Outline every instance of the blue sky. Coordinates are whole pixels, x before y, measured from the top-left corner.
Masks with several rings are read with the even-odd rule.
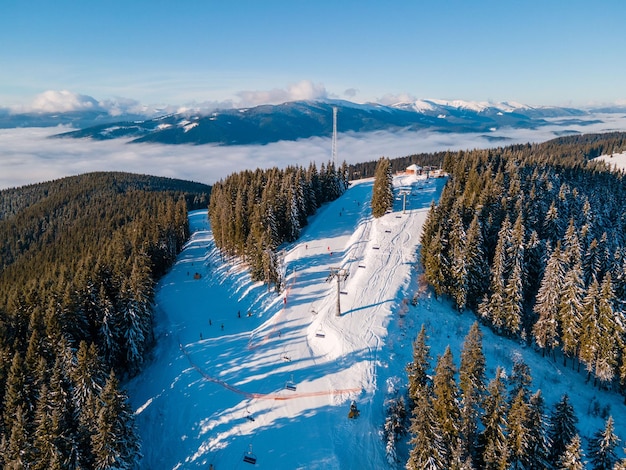
[[[90,96],[103,103],[186,106],[249,105],[295,99],[325,97],[389,103],[406,99],[431,98],[482,101],[515,101],[533,105],[584,105],[626,102],[626,35],[624,31],[626,1],[564,1],[447,1],[443,0],[367,1],[225,0],[221,1],[125,0],[91,1],[3,0],[0,9],[0,107],[40,108],[67,100],[69,108],[82,106]]]

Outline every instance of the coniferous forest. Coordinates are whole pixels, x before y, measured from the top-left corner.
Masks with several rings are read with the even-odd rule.
[[[479,150],[423,154],[335,168],[334,164],[251,170],[233,174],[211,188],[202,184],[122,173],[95,173],[0,191],[0,460],[1,468],[133,468],[142,454],[131,411],[119,381],[139,372],[153,342],[152,307],[155,282],[168,270],[188,237],[187,210],[208,207],[214,238],[223,255],[241,257],[249,267],[252,278],[282,289],[279,247],[298,238],[308,219],[324,203],[336,199],[347,190],[349,177],[377,176],[372,209],[383,215],[389,206],[391,173],[412,164],[442,167],[450,176],[439,202],[433,205],[423,229],[421,253],[425,276],[436,295],[448,297],[459,311],[471,310],[496,332],[525,342],[541,351],[548,360],[561,360],[587,376],[590,385],[626,394],[626,215],[624,174],[610,171],[606,165],[589,161],[594,157],[626,150],[626,133],[563,137],[549,142]],[[487,382],[478,325],[467,335],[458,369],[448,348],[433,365],[424,329],[414,343],[414,361],[408,365],[408,412],[402,399],[392,401],[384,431],[390,462],[395,456],[394,444],[406,430],[407,417],[411,415],[411,452],[407,468],[580,468],[585,457],[597,468],[612,468],[616,461],[612,417],[585,448],[576,430],[576,416],[566,396],[548,413],[539,392],[531,393],[530,369],[520,361],[508,377],[499,372]]]
[[[346,162],[338,169],[330,162],[318,171],[314,162],[306,168],[294,166],[283,169],[274,168],[267,170],[244,171],[232,175],[212,186],[209,215],[216,245],[225,255],[241,257],[247,264],[253,280],[261,280],[280,291],[283,282],[277,250],[282,243],[295,241],[299,237],[301,229],[307,225],[307,217],[313,215],[322,204],[336,199],[343,194],[348,187],[348,175]]]
[[[626,297],[626,186],[623,174],[610,171],[606,165],[587,160],[603,153],[611,154],[626,148],[624,133],[561,138],[541,145],[521,145],[498,149],[464,152],[446,157],[444,168],[450,176],[438,205],[432,208],[425,226],[422,241],[422,259],[427,279],[437,295],[448,295],[459,310],[470,308],[487,324],[500,334],[519,338],[539,348],[547,355],[554,355],[558,348],[575,369],[584,368],[594,385],[626,391],[626,333],[623,313]]]
[[[141,455],[139,440],[135,432],[133,414],[118,381],[138,372],[152,342],[152,301],[155,282],[171,265],[188,236],[187,209],[207,207],[210,186],[171,179],[120,173],[93,173],[34,185],[0,191],[0,468],[75,469],[133,468]]]

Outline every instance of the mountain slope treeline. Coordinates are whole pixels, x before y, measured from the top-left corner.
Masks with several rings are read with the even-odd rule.
[[[187,208],[206,207],[210,191],[209,186],[172,179],[120,173],[93,173],[0,192],[0,357],[0,465],[4,468],[132,468],[140,456],[139,442],[135,434],[133,416],[117,378],[137,373],[152,341],[152,301],[155,282],[174,261],[188,235]]]
[[[301,229],[307,225],[307,217],[313,215],[323,203],[337,199],[348,187],[348,175],[346,162],[338,169],[330,162],[318,170],[314,162],[307,168],[291,166],[283,170],[276,168],[265,170],[245,171],[233,174],[213,186],[209,209],[209,215],[216,245],[223,253],[232,256],[240,256],[249,266],[252,279],[272,284],[279,290],[282,284],[280,261],[276,251],[281,244],[294,241],[299,237]]]
[[[619,460],[616,453],[620,440],[614,431],[614,421],[608,408],[599,413],[605,420],[605,426],[583,442],[577,425],[578,419],[567,394],[563,395],[551,410],[547,410],[541,390],[532,391],[532,379],[530,367],[519,357],[508,374],[498,366],[493,379],[486,380],[486,359],[482,349],[483,339],[478,323],[473,323],[463,343],[458,368],[449,345],[442,355],[438,355],[434,366],[424,324],[413,345],[413,360],[407,366],[409,402],[412,416],[410,427],[410,453],[405,468],[411,470],[438,469],[584,469],[588,457],[593,469],[617,470],[626,466],[626,459]],[[398,423],[388,434],[388,454],[390,463],[396,463],[395,443],[406,431],[406,409],[401,405],[399,414],[397,408],[389,410],[386,423]]]
[[[437,295],[448,295],[459,310],[469,308],[477,312],[479,318],[501,334],[522,339],[553,355],[559,350],[579,370],[583,365],[594,384],[626,392],[626,319],[624,313],[626,298],[626,186],[624,174],[610,171],[605,164],[588,160],[601,154],[609,154],[626,149],[626,133],[565,137],[537,145],[519,145],[488,150],[478,150],[448,154],[443,168],[451,175],[438,205],[433,207],[425,224],[422,240],[422,259],[426,277]]]

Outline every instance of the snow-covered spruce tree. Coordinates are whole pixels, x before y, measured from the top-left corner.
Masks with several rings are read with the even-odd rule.
[[[529,420],[530,424],[528,442],[529,450],[529,470],[543,470],[551,467],[548,459],[549,455],[549,443],[547,435],[547,426],[546,417],[544,413],[544,402],[540,389],[530,397],[529,406]]]
[[[522,391],[523,399],[527,402],[530,396],[530,392],[532,383],[532,378],[530,368],[524,361],[522,357],[515,357],[512,371],[508,380],[508,384],[510,388],[509,393],[509,402],[513,402],[517,397],[518,393]]]
[[[396,398],[392,398],[389,402],[386,413],[387,416],[384,425],[383,434],[386,444],[386,454],[388,463],[393,466],[398,462],[396,451],[396,444],[402,435],[406,434],[406,430],[407,412],[404,397],[400,395]]]
[[[506,432],[507,445],[509,453],[509,464],[508,468],[512,470],[524,470],[530,467],[530,428],[533,424],[530,420],[530,408],[526,400],[524,389],[520,389],[513,400],[507,415]]]
[[[560,296],[559,315],[561,330],[561,341],[564,354],[564,366],[568,356],[572,358],[572,367],[574,367],[574,362],[578,352],[582,313],[583,307],[582,303],[585,293],[580,262],[576,262],[565,275],[562,288],[562,295]]]
[[[587,462],[584,459],[584,452],[581,445],[580,438],[577,433],[566,447],[560,458],[556,467],[559,470],[584,470]]]
[[[133,412],[128,403],[126,394],[119,389],[119,382],[112,371],[103,390],[97,407],[96,420],[96,433],[91,437],[93,455],[95,460],[94,465],[95,470],[105,470],[112,469],[125,470],[135,468],[141,456],[139,443],[135,428]]]
[[[558,463],[567,446],[578,433],[576,426],[578,421],[573,408],[569,401],[569,397],[566,393],[557,404],[556,403],[549,419],[548,437],[550,442],[550,462],[555,465]]]
[[[619,351],[619,345],[623,340],[623,336],[624,330],[617,316],[620,314],[614,311],[615,296],[612,287],[612,281],[610,273],[607,273],[604,278],[601,287],[600,295],[598,303],[598,317],[597,322],[599,333],[597,344],[595,370],[595,375],[603,385],[610,383],[613,379],[617,370],[617,362]]]
[[[447,470],[443,459],[444,451],[441,447],[440,431],[437,427],[430,397],[426,389],[419,388],[414,401],[413,416],[411,421],[410,432],[412,437],[409,443],[411,447],[408,460],[405,468],[408,470]]]
[[[456,307],[459,311],[463,311],[466,305],[467,295],[467,280],[468,275],[467,268],[467,260],[465,256],[467,238],[460,212],[461,210],[457,204],[455,209],[452,213],[450,240],[451,261],[450,272],[451,275],[449,280],[447,290],[454,301]]]
[[[479,436],[479,445],[481,461],[478,467],[490,470],[497,470],[507,468],[508,462],[508,450],[505,432],[507,407],[506,398],[506,387],[503,378],[504,371],[498,366],[494,379],[491,380],[487,388],[487,394],[483,403],[483,412],[481,419],[483,425],[483,429]]]
[[[593,470],[612,470],[614,466],[618,461],[615,450],[618,445],[620,440],[614,432],[614,423],[613,419],[610,415],[606,421],[604,429],[599,430],[594,433],[593,437],[590,441],[588,454]]]
[[[442,459],[446,467],[449,468],[454,450],[459,446],[458,441],[460,437],[459,431],[461,423],[460,412],[458,405],[459,392],[455,379],[456,369],[449,345],[443,355],[438,359],[433,380],[433,393],[432,404],[436,426],[439,431],[440,446],[442,450]]]
[[[560,244],[558,243],[549,257],[536,299],[534,310],[538,317],[533,327],[533,336],[537,344],[542,350],[543,355],[547,351],[550,353],[559,343],[559,306],[561,301],[563,277],[564,276],[562,255]]]
[[[393,207],[393,197],[391,164],[388,158],[384,157],[381,157],[378,162],[375,172],[375,179],[373,188],[371,204],[373,217],[377,218],[382,216]]]
[[[462,449],[462,458],[470,457],[473,461],[477,461],[477,454],[478,424],[481,407],[485,392],[485,372],[486,362],[482,347],[482,334],[478,322],[474,322],[465,338],[461,352],[461,361],[459,369],[460,409],[460,430]]]
[[[425,324],[421,328],[416,339],[413,343],[413,361],[407,364],[406,368],[408,379],[408,393],[411,401],[411,405],[415,407],[415,401],[420,395],[420,391],[427,391],[429,384],[428,374],[431,359],[430,352],[430,348],[427,343],[428,338],[426,334]]]
[[[588,380],[590,378],[596,364],[598,343],[600,332],[598,321],[599,314],[598,309],[600,293],[600,287],[597,280],[593,279],[583,300],[583,306],[581,324],[581,333],[579,339],[579,359],[586,367]]]
[[[491,269],[491,278],[488,297],[479,305],[479,314],[488,321],[499,333],[503,333],[507,330],[505,310],[501,307],[504,305],[506,295],[505,290],[510,272],[508,259],[507,258],[508,246],[511,240],[511,226],[507,215],[498,233],[498,237]]]
[[[484,250],[481,224],[479,220],[478,214],[475,214],[467,231],[464,257],[466,265],[467,276],[466,287],[467,292],[466,297],[466,303],[469,308],[476,309],[484,293],[487,289],[489,284],[489,265],[485,256]]]

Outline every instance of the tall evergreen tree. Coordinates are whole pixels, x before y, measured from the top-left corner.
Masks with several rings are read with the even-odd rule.
[[[526,400],[526,393],[521,387],[513,400],[507,416],[507,425],[506,429],[507,441],[507,445],[509,453],[509,468],[512,470],[525,470],[530,468],[530,452],[531,448],[530,435],[530,427],[534,424],[530,422],[530,408]]]
[[[618,347],[623,337],[623,328],[615,316],[619,315],[614,311],[615,296],[612,287],[612,281],[610,273],[607,273],[604,278],[601,287],[597,310],[598,316],[597,322],[599,333],[597,341],[595,368],[595,376],[604,384],[610,383],[613,379],[617,370]]]
[[[392,185],[393,179],[391,171],[391,164],[388,158],[384,157],[381,157],[378,162],[375,173],[375,179],[373,188],[371,204],[372,210],[372,215],[376,218],[383,216],[385,213],[393,207],[393,194]]]
[[[441,446],[441,438],[434,415],[430,398],[426,390],[419,388],[414,401],[415,405],[413,411],[413,416],[411,421],[410,432],[412,436],[409,442],[411,447],[408,460],[405,469],[410,470],[447,470],[444,461],[444,455],[445,451]]]
[[[453,361],[453,357],[449,345],[443,355],[439,359],[437,363],[433,380],[433,395],[432,404],[436,426],[440,433],[443,463],[444,463],[447,469],[451,464],[453,453],[459,444],[460,428],[461,424],[460,411],[458,405],[458,388],[455,380],[456,368]]]
[[[529,459],[529,470],[542,470],[550,468],[549,457],[549,441],[547,435],[546,417],[544,413],[544,402],[540,389],[530,397],[529,406],[529,423],[531,423],[529,430],[529,451],[528,455]]]
[[[589,456],[593,470],[613,470],[614,466],[618,461],[615,450],[618,445],[620,440],[614,432],[614,423],[613,419],[610,415],[606,421],[604,429],[596,431],[591,440],[589,446]]]
[[[413,344],[413,361],[406,366],[408,378],[408,390],[409,396],[413,403],[418,398],[420,391],[427,391],[429,384],[428,373],[430,366],[430,348],[427,343],[428,338],[426,334],[425,324],[421,328],[416,339]]]
[[[584,470],[587,462],[583,460],[584,458],[584,453],[581,444],[580,438],[577,433],[566,447],[558,462],[557,470]]]
[[[473,460],[477,462],[477,453],[478,423],[482,402],[485,392],[485,372],[486,362],[482,347],[482,335],[478,323],[474,322],[465,338],[461,353],[461,361],[459,371],[459,382],[461,401],[460,409],[461,421],[460,432],[464,446],[462,457],[470,456]]]
[[[561,337],[562,347],[564,354],[564,365],[567,356],[576,357],[578,352],[583,307],[582,303],[584,296],[584,287],[580,263],[575,263],[566,274],[563,283],[563,291],[560,297],[559,312],[558,317],[560,321],[561,329]]]
[[[491,380],[487,388],[487,394],[484,401],[482,418],[483,429],[479,437],[479,445],[482,463],[481,468],[492,470],[502,470],[507,468],[508,464],[508,447],[505,433],[507,408],[506,399],[506,388],[502,377],[503,373],[502,368],[497,368],[495,378]]]
[[[489,267],[484,250],[484,242],[482,234],[482,230],[478,215],[476,213],[467,231],[465,250],[463,257],[466,261],[467,279],[467,288],[466,303],[471,309],[476,309],[482,297],[487,290],[489,285]]]
[[[113,468],[122,470],[135,468],[140,456],[139,442],[136,434],[132,410],[128,404],[126,394],[119,390],[118,380],[112,372],[106,382],[97,407],[97,431],[92,437],[92,446],[95,459],[94,466],[95,470],[103,470]]]
[[[554,250],[550,255],[538,293],[534,310],[538,317],[533,329],[533,336],[538,346],[544,351],[551,351],[559,344],[558,340],[559,336],[559,307],[561,300],[561,289],[563,281],[563,265],[561,249],[558,243]]]
[[[557,465],[567,446],[578,433],[576,426],[578,420],[570,403],[568,395],[566,393],[555,406],[549,418],[549,425],[548,436],[551,443],[550,452],[550,461],[555,465]]]

